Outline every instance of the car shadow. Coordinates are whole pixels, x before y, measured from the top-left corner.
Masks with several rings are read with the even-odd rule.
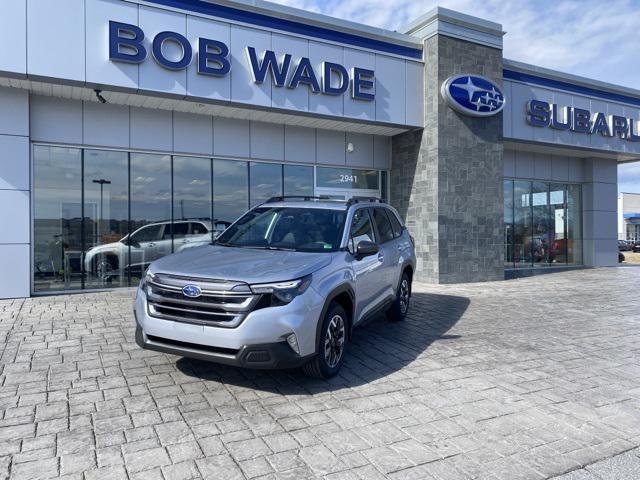
[[[349,344],[343,367],[337,376],[328,380],[313,379],[304,375],[300,369],[288,370],[257,370],[237,368],[189,358],[180,358],[175,365],[181,372],[190,377],[219,382],[232,386],[282,394],[305,394],[349,388],[369,383],[393,374],[415,361],[428,357],[428,349],[434,342],[457,339],[461,336],[446,334],[464,314],[470,302],[466,297],[425,293],[413,293],[411,301],[411,311],[403,322],[391,322],[382,313],[354,331],[353,338]]]

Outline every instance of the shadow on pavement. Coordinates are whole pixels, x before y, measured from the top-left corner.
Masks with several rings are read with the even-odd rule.
[[[343,367],[339,375],[327,381],[309,378],[299,370],[253,370],[231,367],[194,359],[182,358],[177,361],[177,367],[183,374],[205,380],[217,381],[232,386],[283,394],[304,394],[343,389],[365,384],[397,372],[421,356],[435,341],[459,338],[459,335],[447,335],[448,331],[456,324],[466,311],[470,302],[467,297],[421,293],[413,293],[411,301],[411,309],[408,317],[402,322],[390,322],[382,314],[355,330],[352,340],[349,344]]]

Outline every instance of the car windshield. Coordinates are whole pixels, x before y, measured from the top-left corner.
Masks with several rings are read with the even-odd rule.
[[[216,239],[215,244],[219,245],[236,247],[311,252],[332,252],[339,249],[347,211],[332,209],[306,208],[286,207],[270,207],[262,206],[248,212]]]

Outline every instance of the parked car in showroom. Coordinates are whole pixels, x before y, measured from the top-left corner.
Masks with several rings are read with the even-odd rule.
[[[337,374],[344,360],[345,351],[354,328],[380,312],[385,312],[391,320],[403,320],[408,313],[415,259],[414,242],[395,209],[375,199],[352,199],[348,201],[334,201],[313,197],[277,197],[250,210],[219,236],[213,244],[189,249],[153,262],[140,283],[135,303],[136,341],[143,348],[243,367],[260,368],[288,368],[301,366],[308,375],[326,379]]]
[[[214,238],[224,231],[231,223],[217,220],[213,222],[206,220],[178,220],[180,221],[151,223],[143,226],[116,242],[103,244],[89,249],[84,257],[85,271],[106,282],[113,276],[125,271],[141,273],[155,260],[171,253],[173,240],[174,250],[178,252],[185,249],[208,244],[212,239],[212,229]]]

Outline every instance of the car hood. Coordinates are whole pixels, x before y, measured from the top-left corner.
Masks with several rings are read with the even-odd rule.
[[[215,246],[214,244],[186,249],[181,252],[164,257],[152,263],[148,270],[154,273],[163,273],[190,277],[237,281],[244,282],[251,284],[284,281],[299,278],[312,273],[329,264],[332,259],[332,253],[318,253],[296,252]]]

